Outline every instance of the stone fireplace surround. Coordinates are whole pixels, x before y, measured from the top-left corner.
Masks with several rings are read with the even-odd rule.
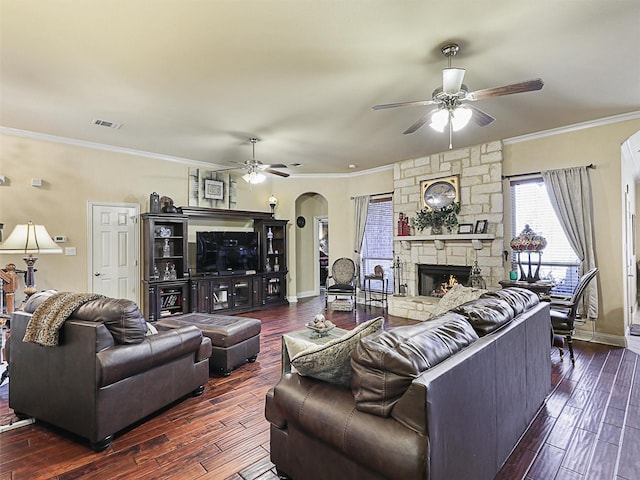
[[[406,284],[406,296],[402,297],[395,295],[389,297],[389,314],[419,320],[425,319],[438,302],[438,298],[419,295],[418,284],[418,264],[472,266],[476,260],[489,289],[500,288],[498,281],[504,278],[503,250],[504,246],[503,220],[502,143],[498,141],[471,147],[448,151],[424,157],[399,162],[394,165],[394,215],[396,220],[402,212],[411,219],[420,208],[420,181],[460,174],[460,192],[461,210],[458,217],[459,223],[475,224],[479,220],[488,220],[487,234],[483,236],[458,235],[430,236],[426,230],[413,232],[410,237],[394,237],[394,256],[401,265],[401,283]]]

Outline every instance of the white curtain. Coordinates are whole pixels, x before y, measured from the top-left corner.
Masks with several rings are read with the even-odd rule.
[[[544,181],[551,203],[570,244],[581,261],[580,276],[596,266],[594,240],[592,192],[589,174],[587,167],[576,167],[572,168],[542,172]],[[598,294],[597,278],[594,278],[587,287],[584,298],[588,318],[595,319],[598,315]]]
[[[355,256],[354,260],[358,272],[359,272],[361,259],[361,252],[364,236],[370,199],[369,195],[354,197],[355,207],[354,222],[355,226],[354,231],[354,248]]]

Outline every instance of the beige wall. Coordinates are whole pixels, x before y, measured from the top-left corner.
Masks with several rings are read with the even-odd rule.
[[[87,223],[89,202],[129,203],[140,205],[140,212],[148,211],[149,194],[154,191],[172,197],[178,206],[187,204],[188,165],[179,163],[67,144],[3,134],[0,138],[0,174],[7,177],[7,183],[0,186],[0,223],[5,223],[4,236],[8,235],[15,225],[29,220],[46,225],[51,235],[66,235],[69,241],[63,247],[76,247],[77,256],[53,255],[42,255],[37,264],[36,285],[38,289],[55,288],[62,291],[88,291],[88,234]],[[295,204],[298,197],[308,192],[315,192],[328,200],[327,211],[332,224],[331,249],[333,258],[351,255],[353,233],[352,229],[353,207],[350,195],[392,190],[392,168],[381,171],[349,177],[312,176],[284,179],[272,176],[263,184],[250,186],[242,180],[238,181],[237,210],[269,211],[268,198],[273,193],[278,199],[275,218],[290,220],[289,229],[290,247],[288,253],[289,277],[288,294],[296,296],[295,239]],[[21,268],[25,265],[20,255],[0,254],[0,266],[12,262]],[[43,187],[31,187],[31,179],[37,177],[43,179]],[[21,280],[19,290],[24,288]]]
[[[596,260],[600,269],[599,278],[600,293],[599,298],[600,311],[595,327],[600,339],[607,341],[607,335],[618,336],[624,335],[622,279],[622,236],[623,232],[621,195],[621,145],[631,135],[640,129],[640,120],[632,120],[516,143],[506,143],[503,150],[504,158],[503,171],[505,175],[560,168],[586,165],[593,163],[597,168],[591,172],[596,233]],[[505,224],[505,240],[514,235],[509,230],[509,226]],[[510,203],[505,198],[505,207]],[[509,218],[507,212],[504,218]]]
[[[5,236],[17,224],[29,220],[46,225],[52,235],[67,235],[67,246],[77,247],[77,256],[49,255],[38,260],[37,287],[77,291],[87,291],[87,202],[122,202],[139,204],[142,212],[148,210],[148,196],[153,191],[173,197],[177,206],[187,204],[187,165],[119,153],[8,135],[0,135],[0,174],[7,177],[8,183],[0,186],[0,222],[5,224]],[[623,335],[622,264],[621,246],[622,234],[620,146],[625,139],[640,129],[640,119],[521,142],[504,144],[504,175],[594,163],[598,168],[592,172],[595,211],[597,259],[600,267],[600,299],[601,313],[596,326],[597,332],[604,335]],[[348,176],[310,176],[285,179],[271,176],[266,183],[250,187],[239,180],[237,210],[269,211],[267,198],[273,193],[279,200],[275,218],[289,218],[289,294],[296,295],[295,229],[296,199],[305,193],[313,192],[327,199],[327,213],[330,220],[330,262],[342,256],[352,256],[353,222],[353,196],[392,191],[393,168]],[[0,264],[15,262],[20,268],[23,264],[19,255],[0,255]],[[39,188],[30,186],[33,177],[43,178],[44,186]],[[505,240],[511,235],[506,224]]]

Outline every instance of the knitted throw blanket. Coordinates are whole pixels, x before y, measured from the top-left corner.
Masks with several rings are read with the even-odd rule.
[[[36,309],[28,323],[23,341],[25,342],[36,343],[45,346],[57,346],[59,341],[59,330],[62,326],[65,320],[80,306],[90,301],[103,297],[102,295],[86,293],[59,292],[48,298]]]

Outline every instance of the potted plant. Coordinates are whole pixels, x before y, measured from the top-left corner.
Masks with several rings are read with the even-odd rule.
[[[412,221],[413,226],[420,231],[424,230],[427,227],[431,227],[431,233],[435,235],[442,233],[442,228],[445,227],[449,230],[451,230],[458,224],[458,220],[457,216],[460,211],[460,202],[453,202],[447,206],[439,209],[430,209],[424,208],[417,212],[416,217]]]

